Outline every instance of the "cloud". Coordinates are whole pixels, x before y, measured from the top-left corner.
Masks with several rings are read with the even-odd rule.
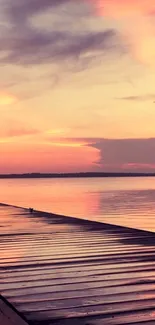
[[[9,12],[13,20],[18,20],[18,22],[20,21],[21,23],[26,20],[31,16],[39,12],[45,11],[46,10],[50,8],[61,6],[62,4],[66,4],[72,1],[70,0],[43,0],[45,1],[39,0],[14,0],[13,2],[9,0],[10,4]]]
[[[15,128],[13,127],[11,128],[7,131],[6,132],[5,137],[18,137],[30,135],[34,135],[40,133],[38,130],[31,128],[18,127],[17,129],[17,127]]]
[[[119,171],[126,170],[130,171],[134,170],[145,171],[143,172],[149,171],[150,167],[155,169],[155,138],[151,138],[149,139],[96,139],[96,142],[90,145],[100,151],[100,158],[98,162],[101,169],[109,171]]]
[[[128,41],[127,47],[131,46],[134,55],[140,62],[150,64],[154,64],[155,56],[155,27],[151,16],[155,14],[155,4],[154,0],[148,0],[150,1],[142,0],[124,0],[126,1],[118,0],[89,0],[95,4],[97,14],[100,15],[115,19],[117,22],[121,23],[122,31],[124,39]]]
[[[119,52],[123,49],[119,45],[119,38],[115,30],[111,29],[102,30],[98,31],[90,29],[90,27],[85,24],[81,28],[82,10],[81,10],[77,19],[75,5],[77,9],[77,1],[61,0],[47,0],[43,1],[37,0],[17,0],[13,1],[7,0],[7,10],[5,10],[5,18],[8,24],[8,27],[4,29],[0,36],[0,60],[1,64],[15,64],[22,65],[43,64],[47,63],[56,64],[61,63],[66,66],[65,61],[73,61],[77,66],[80,61],[83,65],[83,68],[87,67],[87,64],[94,62],[102,56],[110,52],[112,53]],[[46,32],[41,26],[37,28],[37,27],[33,25],[31,19],[37,16],[39,12],[45,13],[49,7],[54,9],[50,11],[51,21],[57,21],[57,24],[53,25]],[[81,1],[81,6],[86,12],[86,22],[88,13],[84,6],[84,1]],[[63,23],[65,17],[65,27],[63,29]],[[63,12],[64,8],[63,3],[67,11]]]
[[[155,138],[137,139],[119,139],[89,138],[71,138],[59,137],[55,138],[46,136],[44,139],[52,145],[56,146],[67,147],[88,147],[95,148],[98,152],[97,156],[99,157],[98,161],[95,161],[95,170],[98,171],[117,172],[121,172],[125,171],[130,172],[134,171],[137,172],[147,172],[155,170]]]
[[[135,95],[131,96],[125,96],[127,97],[123,96],[125,97],[116,98],[114,99],[129,101],[143,101],[141,102],[148,101],[154,101],[155,99],[155,94],[149,94],[145,95],[139,95],[135,96],[137,95],[133,96]]]
[[[42,132],[38,130],[28,126],[24,126],[22,122],[18,122],[18,123],[14,121],[4,121],[6,122],[1,125],[0,126],[0,139],[7,139],[16,137],[20,137],[34,135],[41,133]]]
[[[35,64],[55,62],[66,60],[78,60],[88,54],[88,60],[94,57],[96,52],[98,51],[102,52],[110,50],[111,46],[111,41],[115,35],[115,32],[112,30],[108,30],[103,32],[88,34],[79,35],[75,35],[70,32],[53,32],[50,36],[41,34],[35,32],[30,35],[21,37],[14,39],[0,40],[1,46],[6,49],[8,53],[1,61],[2,63],[27,64]]]
[[[18,100],[17,97],[14,96],[10,94],[6,93],[0,92],[0,106],[5,106],[13,104]]]
[[[68,128],[59,128],[55,129],[51,129],[47,131],[46,130],[46,135],[49,136],[51,136],[56,137],[65,135],[70,132],[70,129]]]
[[[150,1],[144,0],[128,0],[124,1],[120,0],[91,0],[96,4],[98,11],[98,13],[108,16],[112,16],[113,18],[130,17],[134,15],[140,15],[153,14],[155,11],[155,4],[154,0],[148,0]]]
[[[50,135],[46,135],[45,134],[44,139],[46,143],[50,143],[52,146],[69,147],[82,147],[86,146],[91,145],[92,141],[92,140],[85,138],[75,138],[63,137],[57,134],[57,136],[56,137],[54,133],[53,135],[49,136]]]

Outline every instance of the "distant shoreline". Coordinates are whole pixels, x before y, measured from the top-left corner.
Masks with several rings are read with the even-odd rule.
[[[82,172],[80,173],[34,173],[14,174],[0,174],[0,179],[21,179],[25,178],[30,179],[49,178],[103,178],[122,177],[155,177],[155,173],[131,173],[127,172],[125,173],[113,172],[109,173],[105,172]]]

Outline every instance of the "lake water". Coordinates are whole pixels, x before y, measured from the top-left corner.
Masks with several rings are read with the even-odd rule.
[[[16,179],[0,180],[0,202],[24,207],[28,207],[32,206],[35,209],[71,216],[100,221],[118,225],[128,226],[134,228],[145,229],[155,231],[155,178],[87,178],[53,179]]]

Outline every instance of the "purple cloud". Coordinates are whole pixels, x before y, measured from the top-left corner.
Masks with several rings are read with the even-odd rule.
[[[67,141],[79,142],[83,143],[83,145],[95,148],[99,151],[100,155],[99,159],[95,165],[95,170],[101,171],[114,172],[126,171],[127,172],[136,171],[143,172],[147,172],[155,170],[155,138],[137,139],[115,139],[93,138],[63,138],[63,141],[69,142]],[[52,142],[54,138],[46,137],[46,141],[47,140]],[[61,137],[59,140],[61,141]]]
[[[42,12],[50,8],[52,8],[60,6],[64,4],[68,4],[70,2],[71,4],[71,0],[27,0],[16,0],[12,1],[12,0],[8,2],[10,3],[9,11],[10,15],[14,21],[18,21],[23,22],[23,20],[27,20],[27,18],[39,12]],[[72,0],[72,2],[77,2],[74,0]],[[79,1],[83,2],[80,0],[79,0]]]
[[[79,35],[70,33],[72,32],[54,32],[50,35],[46,35],[41,33],[34,32],[28,35],[27,34],[11,38],[0,39],[1,48],[7,52],[6,56],[1,59],[1,63],[31,64],[36,64],[52,62],[56,62],[66,60],[79,60],[88,50],[90,53],[90,59],[94,57],[96,50],[104,52],[112,49],[110,42],[115,35],[115,32],[112,30],[107,30],[107,31],[95,33]]]
[[[101,169],[109,171],[120,171],[124,169],[128,171],[137,170],[145,172],[149,171],[151,168],[155,169],[155,138],[148,139],[96,139],[96,142],[90,145],[100,151],[100,159],[98,163]]]
[[[76,11],[73,4],[77,5],[77,1],[65,0],[15,0],[14,1],[8,0],[5,12],[5,19],[10,23],[11,27],[5,29],[0,36],[0,50],[2,54],[0,60],[1,64],[17,64],[24,65],[29,64],[60,63],[64,64],[64,61],[74,61],[75,66],[79,62],[83,62],[83,66],[87,66],[88,63],[96,62],[97,58],[101,58],[104,54],[120,52],[122,50],[119,44],[119,38],[115,30],[111,29],[96,31],[89,28],[80,29],[81,15],[82,10],[81,10],[77,20]],[[54,17],[58,18],[58,23],[52,28],[47,31],[35,27],[30,23],[30,19],[34,16],[36,17],[39,12],[42,13],[49,8],[53,8],[51,19]],[[69,17],[65,21],[65,30],[63,27],[63,17]],[[86,20],[89,19],[89,14],[85,8]],[[67,11],[63,12],[63,4],[66,4]],[[81,6],[84,6],[84,1],[78,0],[81,1]],[[61,30],[59,23],[61,20]],[[73,28],[77,25],[77,29]]]

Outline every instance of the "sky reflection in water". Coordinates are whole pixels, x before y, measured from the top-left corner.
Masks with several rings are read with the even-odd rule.
[[[155,213],[155,178],[109,178],[93,179],[90,178],[86,179],[32,179],[10,180],[0,180],[0,184],[1,202],[26,207],[31,206],[39,210],[52,212],[65,215],[74,216],[115,224],[127,226],[140,229],[155,230],[155,221],[154,217]]]

